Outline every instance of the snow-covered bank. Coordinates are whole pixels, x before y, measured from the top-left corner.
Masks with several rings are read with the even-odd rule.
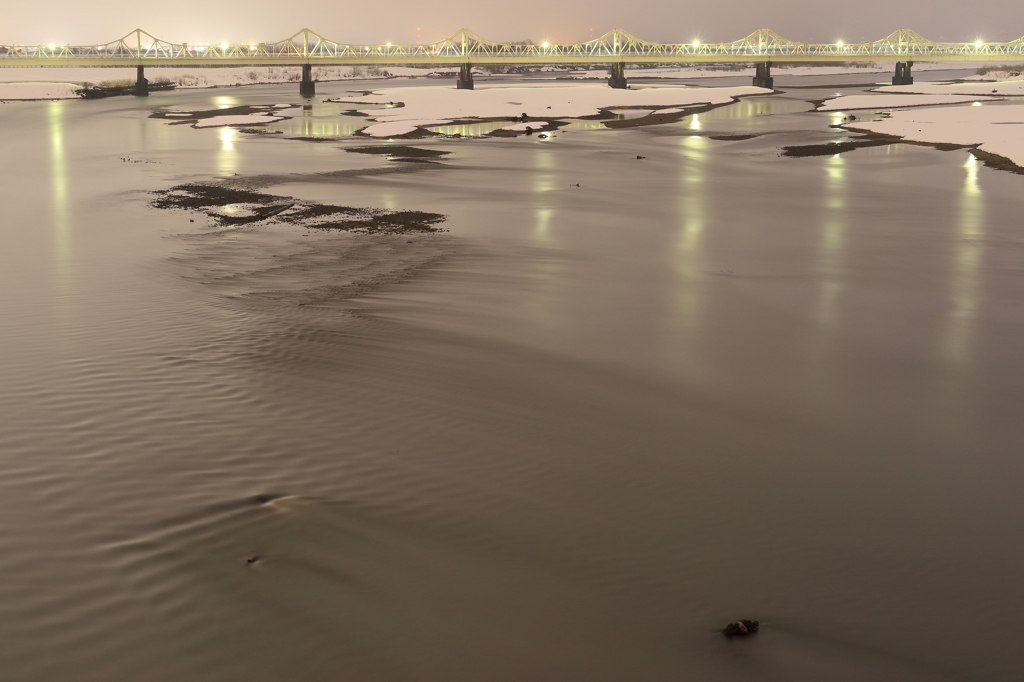
[[[178,88],[200,88],[293,82],[301,79],[300,67],[268,67],[146,67],[146,77],[151,81],[171,82]],[[137,69],[128,67],[0,67],[0,85],[31,82],[70,85],[100,84],[106,82],[135,81]],[[324,82],[333,81],[362,80],[398,77],[438,77],[451,74],[453,78],[458,70],[451,67],[425,68],[407,67],[319,66],[313,68],[313,79]]]
[[[749,86],[721,88],[655,86],[623,90],[613,89],[599,85],[581,85],[569,86],[544,84],[530,87],[481,86],[474,90],[460,90],[449,87],[396,88],[379,90],[367,95],[338,98],[331,101],[354,104],[354,108],[378,123],[363,130],[366,135],[381,137],[407,134],[426,126],[447,124],[457,120],[513,118],[523,116],[545,119],[586,117],[600,114],[603,109],[622,107],[691,107],[726,104],[742,96],[770,94],[771,90]],[[400,104],[405,105],[382,109],[359,109],[361,105]]]
[[[998,97],[984,96],[954,95],[911,95],[883,94],[881,95],[861,95],[841,96],[826,100],[816,111],[834,111],[885,108],[897,108],[949,104],[959,104],[977,101],[990,101],[1003,99]]]
[[[682,79],[724,77],[754,76],[754,68],[714,65],[688,65],[645,67],[644,66],[626,66],[625,75],[629,78],[678,78]],[[868,75],[893,73],[894,67],[892,63],[875,62],[871,63],[824,66],[811,65],[803,66],[790,66],[772,65],[772,73],[773,77],[800,76],[819,76],[861,74]],[[946,63],[929,63],[915,62],[913,69],[918,72],[964,68],[975,68],[979,65],[958,65]],[[589,72],[585,71],[570,73],[593,73],[595,77],[604,72],[597,70]]]
[[[1024,79],[1017,78],[1013,80],[990,82],[927,83],[918,83],[902,86],[883,86],[876,89],[876,92],[908,94],[957,95],[985,95],[1024,96]]]
[[[980,145],[979,149],[1008,159],[1020,166],[1024,166],[1024,105],[1009,105],[1005,106],[980,106],[937,108],[900,111],[893,112],[886,120],[853,123],[843,126],[850,129],[898,136],[915,141],[931,143],[946,143],[966,145]]]
[[[15,83],[0,83],[0,101],[55,99],[69,99],[78,97],[77,90],[78,86],[70,83],[28,82],[19,82]]]
[[[1024,64],[1011,65],[1003,64],[996,67],[992,67],[980,68],[976,74],[963,78],[963,80],[974,81],[994,81],[1017,80],[1024,77]]]

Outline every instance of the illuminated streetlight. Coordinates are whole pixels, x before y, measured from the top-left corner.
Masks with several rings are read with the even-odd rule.
[[[546,49],[549,47],[549,43],[546,41],[545,41],[542,46]]]
[[[977,47],[981,47],[983,45],[983,41],[979,40],[978,39],[975,43],[976,48]]]
[[[701,45],[700,41],[696,40],[695,39],[692,43],[693,47],[697,47]]]
[[[844,42],[841,40],[839,41],[837,41],[836,45],[841,48],[842,47],[844,46]]]

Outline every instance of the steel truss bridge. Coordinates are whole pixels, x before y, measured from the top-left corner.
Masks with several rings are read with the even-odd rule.
[[[909,29],[900,29],[877,41],[856,43],[804,43],[786,39],[769,29],[760,29],[737,41],[720,43],[659,43],[644,41],[618,28],[596,39],[572,44],[499,43],[485,39],[466,28],[443,40],[429,44],[403,45],[359,45],[334,42],[306,28],[284,40],[268,43],[202,45],[167,42],[139,29],[109,43],[81,46],[52,45],[0,47],[0,66],[7,66],[286,65],[517,64],[697,63],[706,62],[919,61],[972,62],[1024,58],[1024,37],[1005,43],[968,42],[962,43],[934,42]]]
[[[358,45],[333,42],[306,28],[284,40],[272,43],[201,45],[166,42],[138,28],[121,39],[104,44],[80,46],[0,46],[0,67],[27,66],[137,66],[136,95],[148,95],[148,82],[144,75],[145,66],[301,65],[300,95],[308,98],[315,94],[312,65],[371,65],[449,64],[460,66],[458,89],[473,89],[472,64],[610,64],[609,86],[626,89],[625,63],[669,63],[752,62],[756,64],[753,86],[774,88],[770,70],[772,61],[797,62],[833,61],[854,62],[896,61],[894,85],[912,84],[911,68],[915,60],[963,62],[1024,58],[1024,37],[1007,43],[939,43],[924,38],[911,29],[901,29],[878,41],[857,43],[803,43],[787,40],[769,29],[760,29],[737,41],[725,43],[656,43],[642,40],[618,28],[594,40],[569,44],[500,43],[488,40],[465,28],[438,43],[409,45]]]

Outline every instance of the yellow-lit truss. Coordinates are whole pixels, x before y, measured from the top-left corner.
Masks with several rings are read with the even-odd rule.
[[[1008,58],[1024,58],[1024,37],[1007,43],[942,43],[925,39],[911,29],[902,29],[874,42],[817,44],[790,41],[767,29],[760,29],[742,39],[726,43],[689,43],[669,44],[644,41],[618,28],[596,39],[572,44],[499,43],[484,39],[466,28],[437,43],[421,45],[356,45],[333,42],[306,28],[286,39],[272,43],[201,45],[166,42],[138,28],[119,40],[100,45],[80,46],[0,46],[0,66],[181,64],[204,65],[233,64],[258,65],[291,64],[362,64],[385,65],[410,64],[504,64],[601,63],[807,61],[985,61]]]

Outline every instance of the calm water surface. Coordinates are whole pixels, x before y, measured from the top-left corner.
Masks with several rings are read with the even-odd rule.
[[[5,680],[497,680],[1018,680],[1024,671],[1015,624],[1024,599],[1021,484],[1024,267],[1020,176],[984,168],[966,153],[909,146],[874,147],[835,157],[780,158],[780,146],[842,139],[835,115],[808,113],[810,100],[861,89],[831,86],[751,99],[665,126],[608,131],[583,122],[548,139],[430,139],[415,144],[453,152],[441,165],[403,164],[342,150],[366,141],[302,142],[285,136],[349,136],[362,122],[319,100],[346,88],[322,83],[313,107],[276,126],[285,134],[254,136],[229,129],[197,130],[147,118],[152,109],[299,102],[291,86],[171,93],[148,98],[1,104],[0,241],[0,662]],[[150,210],[147,191],[234,174],[253,177],[266,191],[337,204],[443,212],[449,233],[359,237],[277,227],[219,231],[201,215]],[[762,632],[749,641],[727,641],[715,631],[744,616],[762,620]],[[716,141],[708,135],[754,133],[752,140]]]

